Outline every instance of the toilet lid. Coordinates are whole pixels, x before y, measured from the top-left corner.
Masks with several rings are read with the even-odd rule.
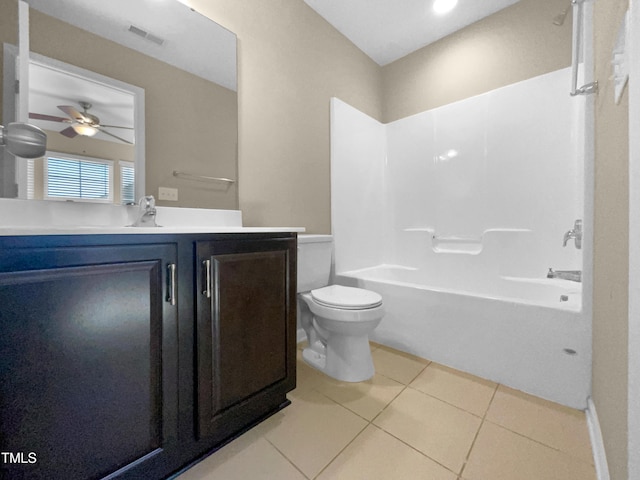
[[[330,307],[346,309],[364,309],[377,307],[382,304],[382,297],[377,293],[368,290],[338,285],[332,285],[317,289],[311,291],[312,298],[319,304]]]

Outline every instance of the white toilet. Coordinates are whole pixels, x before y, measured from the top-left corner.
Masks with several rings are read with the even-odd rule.
[[[332,377],[342,381],[353,382],[363,381],[372,378],[374,371],[368,336],[379,324],[384,314],[381,295],[368,290],[338,285],[329,285],[333,244],[331,235],[298,235],[298,293],[299,321],[306,334],[309,345],[303,352],[303,357],[306,363]]]

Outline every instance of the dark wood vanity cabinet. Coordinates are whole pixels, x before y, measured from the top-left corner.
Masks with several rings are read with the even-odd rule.
[[[224,437],[237,428],[241,411],[259,412],[264,405],[272,403],[272,410],[281,399],[277,392],[291,390],[294,386],[294,378],[289,373],[295,369],[295,353],[289,350],[295,343],[295,328],[289,328],[295,321],[295,297],[290,296],[295,290],[295,261],[295,242],[284,242],[276,240],[256,242],[198,242],[196,248],[197,267],[200,272],[197,284],[197,432],[199,437],[215,436]]]
[[[286,393],[295,386],[295,234],[181,235],[104,235],[0,237],[0,453],[0,479],[166,478],[286,405]]]
[[[162,463],[165,445],[177,436],[177,308],[164,299],[167,265],[175,265],[177,256],[176,246],[171,244],[91,246],[57,243],[48,239],[37,247],[32,239],[25,239],[27,246],[16,240],[14,249],[5,244],[0,253],[0,451],[20,454],[12,460],[5,455],[0,469],[6,478],[79,478],[99,478],[120,470],[133,472]]]

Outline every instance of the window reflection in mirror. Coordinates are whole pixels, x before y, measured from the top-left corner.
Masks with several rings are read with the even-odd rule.
[[[118,204],[135,203],[135,187],[128,187],[128,195],[120,195],[121,189],[115,180],[121,176],[121,163],[126,162],[129,172],[128,179],[135,182],[135,173],[129,166],[136,164],[141,172],[145,152],[143,146],[136,143],[136,136],[143,138],[144,122],[135,120],[144,118],[144,91],[140,88],[57,61],[33,54],[30,61],[29,76],[29,121],[44,130],[48,137],[48,150],[56,152],[56,158],[66,158],[66,162],[51,164],[51,158],[26,161],[28,174],[18,181],[18,190],[20,198],[54,200],[107,202]],[[96,164],[110,165],[110,174],[104,177],[100,186],[96,184],[97,180],[92,177]],[[64,166],[68,175],[78,175],[74,190],[59,187]],[[69,98],[77,99],[76,103],[66,104]],[[77,168],[77,173],[70,171]],[[143,184],[139,182],[139,190]]]

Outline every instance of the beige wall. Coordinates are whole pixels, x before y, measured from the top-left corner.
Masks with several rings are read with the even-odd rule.
[[[568,15],[562,27],[554,25],[552,19],[568,5],[557,0],[521,0],[521,1],[464,29],[385,66],[382,70],[384,99],[383,118],[385,123],[559,69],[571,65],[571,14]]]
[[[2,44],[7,43],[13,45],[17,45],[18,31],[17,25],[18,13],[17,2],[12,2],[9,0],[0,0],[0,41]],[[11,196],[15,196],[17,192],[15,186],[15,162],[4,162],[4,153],[0,151],[0,198],[4,195]],[[3,107],[4,91],[0,88],[0,124],[6,126],[9,120],[4,118]],[[0,86],[2,88],[4,54],[2,45],[0,45]]]
[[[246,226],[302,226],[312,233],[330,233],[330,181],[329,98],[336,96],[378,119],[382,113],[379,67],[320,17],[301,0],[193,0],[189,3],[196,9],[237,34],[239,47],[239,150],[240,205]]]
[[[629,260],[628,239],[628,201],[629,197],[628,178],[629,153],[628,148],[628,97],[626,91],[619,106],[614,103],[611,64],[611,54],[622,17],[628,5],[627,0],[597,0],[595,4],[595,69],[600,88],[596,101],[596,137],[594,231],[593,378],[593,396],[601,426],[612,480],[627,480],[627,397],[628,349],[628,264]]]
[[[0,43],[6,43],[14,45],[17,45],[18,33],[18,13],[17,2],[11,2],[8,0],[0,0],[0,6],[2,14],[0,16]],[[3,63],[4,59],[3,48],[0,48],[0,86],[2,85]],[[0,124],[2,125],[6,124],[3,118],[3,95],[0,89]]]

